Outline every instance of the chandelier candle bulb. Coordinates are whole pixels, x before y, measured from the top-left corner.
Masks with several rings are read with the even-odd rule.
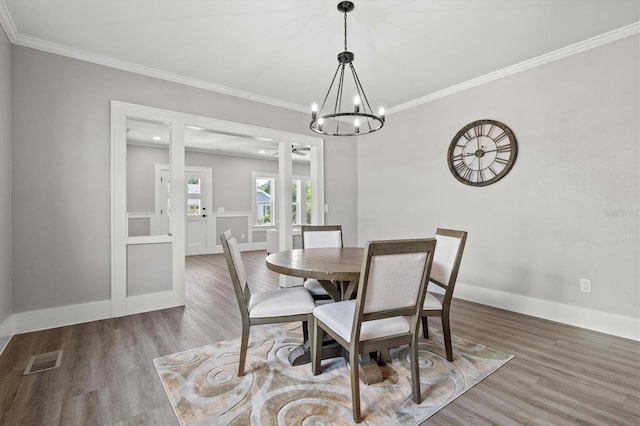
[[[379,108],[379,112],[378,114],[380,118],[382,121],[383,123],[385,120],[385,111],[383,107],[381,107]]]
[[[359,133],[360,129],[359,130],[360,122],[358,119],[355,119],[354,123],[355,133]]]
[[[317,117],[318,107],[316,103],[314,102],[312,105],[311,109],[312,115],[312,119],[314,119],[314,121]]]
[[[355,113],[359,113],[360,109],[360,103],[361,101],[359,96],[355,96],[354,99],[354,111]]]

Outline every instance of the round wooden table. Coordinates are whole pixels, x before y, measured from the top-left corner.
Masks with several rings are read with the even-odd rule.
[[[272,271],[291,276],[317,279],[334,300],[338,301],[352,298],[359,279],[364,249],[355,247],[345,247],[341,248],[322,248],[296,249],[279,252],[268,255],[266,259],[266,265]]]
[[[296,249],[279,252],[268,255],[266,259],[266,265],[271,270],[286,275],[305,278],[316,278],[335,301],[352,299],[355,295],[362,265],[363,248],[344,247],[342,248],[324,248]],[[375,361],[369,360],[360,363],[360,379],[367,384],[380,383],[384,377]],[[288,357],[291,365],[298,365],[310,363],[310,354],[309,341],[302,345],[292,349]],[[324,342],[322,350],[322,359],[345,356],[344,350],[336,342],[332,343]]]

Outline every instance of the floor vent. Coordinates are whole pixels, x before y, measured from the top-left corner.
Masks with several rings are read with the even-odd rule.
[[[62,350],[46,353],[36,355],[31,357],[25,370],[23,375],[27,375],[57,368],[60,366],[63,352]]]

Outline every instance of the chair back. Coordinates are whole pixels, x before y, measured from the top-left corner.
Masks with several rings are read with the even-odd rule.
[[[301,227],[302,235],[302,248],[328,248],[341,247],[343,246],[341,225],[304,225]]]
[[[417,326],[425,296],[436,245],[436,241],[433,237],[426,239],[379,241],[368,242],[365,251],[356,302],[356,314],[354,318],[354,331],[360,328],[359,324],[363,321],[399,316],[412,316],[413,325]],[[353,338],[359,338],[355,333]]]
[[[436,239],[438,248],[435,253],[430,277],[430,281],[446,290],[445,293],[445,299],[452,297],[453,290],[456,282],[467,236],[467,231],[462,231],[438,228],[436,232]]]
[[[251,295],[246,278],[246,274],[243,261],[238,247],[236,238],[232,234],[230,229],[220,234],[220,240],[223,248],[235,294],[238,302],[243,320],[248,317],[248,305]]]

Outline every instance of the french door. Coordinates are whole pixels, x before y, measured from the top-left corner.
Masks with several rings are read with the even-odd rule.
[[[212,252],[213,247],[211,245],[212,236],[215,232],[212,228],[210,213],[210,201],[212,197],[212,168],[185,166],[185,192],[186,196],[185,213],[186,220],[185,227],[186,236],[185,241],[185,255],[200,255]],[[170,171],[168,165],[161,165],[159,176],[156,176],[156,184],[160,186],[156,189],[156,193],[160,194],[156,208],[161,221],[162,234],[170,234],[171,200],[170,196],[171,180]]]

